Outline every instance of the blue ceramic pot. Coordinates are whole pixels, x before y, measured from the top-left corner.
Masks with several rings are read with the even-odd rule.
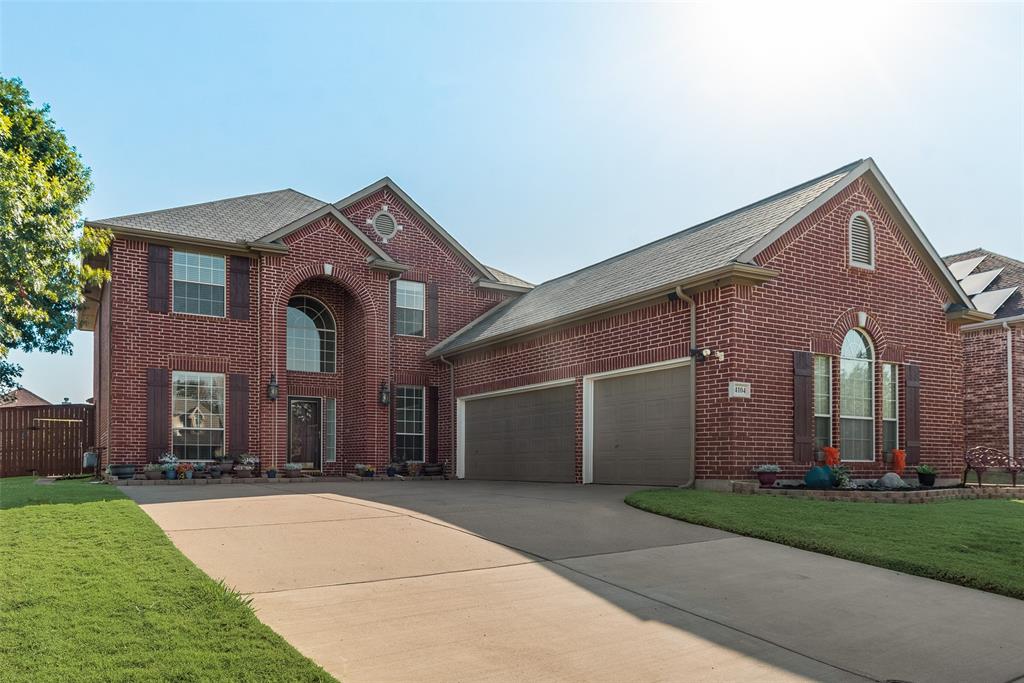
[[[165,478],[169,480],[173,480],[177,478],[177,474],[174,470],[170,470],[163,473],[165,474]]]

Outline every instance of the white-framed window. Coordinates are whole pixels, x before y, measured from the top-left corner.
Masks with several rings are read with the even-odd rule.
[[[288,370],[331,373],[335,371],[336,357],[336,334],[335,321],[325,305],[317,299],[307,296],[294,296],[289,300],[287,312],[287,355],[286,366]]]
[[[225,378],[224,374],[178,371],[173,371],[172,376],[172,445],[175,456],[181,460],[212,460],[224,456],[225,395]]]
[[[873,269],[875,265],[875,244],[873,224],[865,212],[855,212],[851,218],[848,231],[850,265],[861,268]]]
[[[324,462],[336,462],[336,438],[337,434],[336,421],[336,399],[332,398],[324,398]]]
[[[394,401],[395,411],[395,462],[424,461],[424,387],[400,386],[395,389]]]
[[[424,323],[425,299],[425,285],[421,282],[398,280],[396,284],[395,330],[398,335],[423,337],[425,332]]]
[[[887,455],[899,447],[899,432],[898,427],[899,405],[898,374],[898,365],[891,363],[883,363],[882,368],[883,438],[883,452]]]
[[[173,312],[223,317],[225,313],[226,290],[225,283],[225,257],[178,250],[173,251]]]
[[[814,355],[814,403],[815,435],[816,447],[820,449],[831,445],[832,439],[832,361],[830,356],[824,355]]]
[[[841,443],[840,450],[842,461],[874,461],[874,356],[871,344],[865,332],[852,328],[845,336],[840,353],[840,425]]]

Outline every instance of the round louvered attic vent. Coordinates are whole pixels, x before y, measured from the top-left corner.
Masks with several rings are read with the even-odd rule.
[[[381,210],[366,222],[371,225],[376,233],[386,242],[403,228],[397,222],[394,216],[388,210],[387,205],[382,205]]]

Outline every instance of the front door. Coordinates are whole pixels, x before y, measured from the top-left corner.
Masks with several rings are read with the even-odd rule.
[[[289,439],[288,462],[302,464],[304,468],[320,469],[322,441],[321,434],[321,403],[319,398],[289,398]]]

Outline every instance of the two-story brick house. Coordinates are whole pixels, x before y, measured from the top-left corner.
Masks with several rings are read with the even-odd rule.
[[[327,472],[350,471],[355,464],[411,460],[443,461],[458,477],[606,483],[676,484],[747,477],[754,463],[778,462],[788,477],[801,476],[826,444],[835,444],[857,477],[883,473],[891,450],[898,447],[952,475],[964,442],[960,324],[983,320],[871,159],[855,163],[720,217],[535,287],[480,263],[387,178],[333,205],[288,190],[94,222],[117,235],[108,260],[113,279],[82,309],[82,327],[96,330],[96,390],[100,441],[112,462],[144,463],[168,449],[193,460],[246,451],[258,454],[266,467],[292,461]]]

